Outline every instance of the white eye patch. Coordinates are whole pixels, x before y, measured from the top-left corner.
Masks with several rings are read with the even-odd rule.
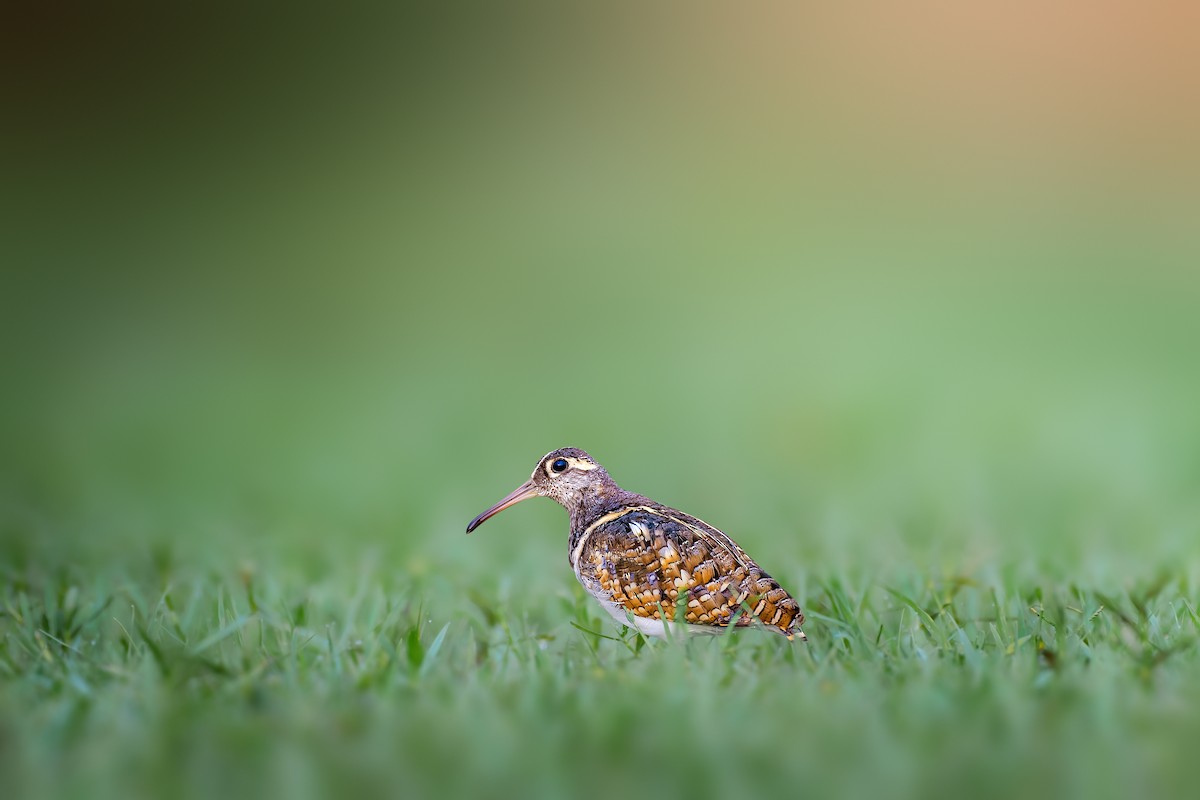
[[[563,474],[572,469],[583,471],[589,471],[597,469],[598,465],[585,460],[572,457],[567,457],[560,460],[566,461],[568,465],[567,469],[557,473],[553,468],[553,464],[560,459],[556,459],[545,463],[544,470],[548,476],[553,477]]]

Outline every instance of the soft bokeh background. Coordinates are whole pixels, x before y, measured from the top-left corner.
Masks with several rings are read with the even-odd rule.
[[[623,484],[721,525],[810,606],[821,607],[826,583],[990,574],[1120,591],[1168,572],[1194,608],[1200,561],[1200,157],[1200,18],[1185,4],[919,4],[868,9],[830,4],[772,6],[410,7],[332,11],[43,8],[18,14],[4,33],[3,271],[0,278],[0,574],[12,587],[107,586],[154,596],[207,574],[278,582],[281,596],[405,596],[456,635],[493,603],[575,649],[564,514],[550,502],[524,504],[464,538],[467,520],[525,479],[542,453],[565,444],[587,448]],[[827,787],[869,790],[856,758],[873,760],[891,783],[924,793],[956,725],[952,714],[933,739],[896,724],[958,697],[894,695],[863,688],[844,722],[778,717],[772,731],[818,727],[807,764],[847,762]],[[474,743],[555,719],[505,707],[450,713],[418,776],[389,764],[389,743],[418,736],[405,718],[439,719],[436,700],[388,697],[343,770],[391,786],[435,788],[446,770],[465,792],[505,767],[452,745],[464,725]],[[268,734],[237,716],[168,707],[179,719],[128,722],[135,731],[178,730],[198,771],[220,768],[222,735],[253,745]],[[600,683],[582,687],[564,729],[538,728],[543,746],[582,735],[569,724],[619,727],[638,716],[596,719],[608,693],[650,691]],[[18,738],[20,759],[48,771],[71,737],[50,712]],[[300,735],[273,755],[271,776],[291,775],[323,746]],[[1106,734],[1115,748],[1138,719],[1172,742],[1153,695]],[[976,731],[980,753],[1041,724],[1016,712],[1000,731]],[[72,714],[121,719],[122,699],[109,695]],[[754,697],[731,697],[714,715],[753,720]],[[987,785],[997,777],[951,767],[951,786]],[[1018,748],[996,757],[997,775],[1035,756]],[[1134,782],[1155,764],[1153,745],[1124,774]],[[1058,734],[1097,729],[1090,717],[1065,717]],[[793,786],[796,777],[758,764],[746,772]],[[294,712],[324,732],[325,705]],[[988,696],[998,710],[1021,681]],[[746,645],[780,659],[774,640]],[[39,705],[10,701],[11,720]]]

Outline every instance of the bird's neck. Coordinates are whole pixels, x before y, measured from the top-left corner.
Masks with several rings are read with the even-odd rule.
[[[563,503],[569,512],[572,532],[582,531],[593,520],[624,503],[632,494],[622,489],[610,479],[585,488],[571,497],[568,503]]]

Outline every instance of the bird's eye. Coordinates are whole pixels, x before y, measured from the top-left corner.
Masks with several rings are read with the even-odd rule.
[[[551,465],[551,469],[556,473],[563,473],[568,467],[568,463],[565,459],[559,458],[554,461]]]

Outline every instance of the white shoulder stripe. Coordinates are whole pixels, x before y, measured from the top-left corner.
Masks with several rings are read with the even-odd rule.
[[[584,531],[571,554],[570,559],[571,566],[578,572],[578,562],[584,548],[594,530],[601,525],[619,518],[631,512],[640,510],[658,513],[655,509],[644,506],[627,506],[602,516],[590,524]]]

